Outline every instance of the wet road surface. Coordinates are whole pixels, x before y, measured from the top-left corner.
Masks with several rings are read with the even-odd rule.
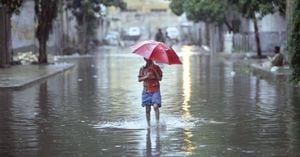
[[[162,66],[164,74],[161,84],[162,101],[161,116],[161,125],[157,128],[154,124],[154,115],[151,111],[152,127],[148,131],[146,127],[144,108],[140,107],[142,84],[137,82],[138,69],[145,63],[141,57],[130,53],[129,49],[109,48],[99,48],[92,57],[66,59],[65,61],[76,64],[73,70],[60,74],[45,81],[20,90],[0,90],[0,157],[31,157],[35,156],[54,157],[138,156],[173,156],[236,157],[270,157],[296,157],[300,155],[300,90],[286,86],[283,82],[270,82],[242,72],[239,66],[234,65],[230,62],[221,61],[211,56],[198,52],[191,47],[185,46],[177,50],[184,65]]]

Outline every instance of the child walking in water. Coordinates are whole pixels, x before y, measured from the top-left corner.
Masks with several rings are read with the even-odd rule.
[[[159,81],[161,81],[162,77],[162,72],[159,66],[153,63],[153,61],[149,59],[145,58],[143,59],[146,61],[146,65],[141,67],[139,72],[138,79],[139,82],[143,81],[143,85],[144,87],[142,93],[142,107],[145,107],[146,117],[148,129],[150,128],[150,117],[151,107],[152,105],[155,112],[155,116],[157,125],[159,125],[159,109],[161,106],[161,102],[160,85]]]

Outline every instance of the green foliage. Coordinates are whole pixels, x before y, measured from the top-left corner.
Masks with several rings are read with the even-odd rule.
[[[286,12],[287,3],[286,5],[287,1],[285,0],[274,0],[273,2],[275,6],[279,7],[277,8],[281,15],[284,16],[285,16]]]
[[[245,18],[251,19],[253,21],[255,32],[255,38],[257,50],[257,56],[260,57],[261,57],[261,50],[259,34],[258,26],[257,21],[256,13],[259,13],[260,17],[257,18],[261,18],[268,14],[272,14],[277,11],[279,7],[277,6],[276,5],[276,4],[279,5],[279,1],[283,1],[281,0],[228,0],[229,4],[231,5],[235,5],[237,9],[238,12]]]
[[[203,21],[211,23],[213,22],[220,23],[224,22],[225,18],[225,15],[227,12],[228,5],[227,7],[224,1],[216,0],[190,0],[185,2],[183,7],[186,12],[187,18],[191,20],[196,22]]]
[[[85,16],[87,23],[87,30],[89,31],[86,33],[90,35],[95,34],[95,30],[98,25],[96,23],[96,18],[95,13],[101,14],[101,9],[100,4],[106,6],[114,6],[119,8],[123,10],[126,9],[127,5],[123,0],[73,0],[73,1],[72,5],[68,6],[68,9],[71,9],[76,18],[79,25],[82,26],[84,21],[84,16]]]
[[[118,7],[119,8],[123,10],[126,9],[127,5],[123,0],[98,0],[99,3],[109,7],[112,6]]]
[[[175,15],[181,15],[184,11],[186,14],[188,19],[193,21],[196,22],[202,21],[207,22],[212,22],[223,23],[225,19],[226,13],[229,13],[228,8],[231,7],[227,5],[224,0],[190,0],[186,1],[182,0],[172,0],[171,4],[170,2],[170,7],[173,13],[177,14]]]
[[[253,19],[255,14],[256,13],[260,13],[261,17],[262,17],[268,14],[273,13],[278,10],[276,4],[278,5],[282,5],[284,3],[283,0],[238,0],[240,1],[234,0],[229,0],[229,3],[232,5],[236,5],[237,7],[239,12],[246,18],[248,18]]]
[[[233,15],[237,12],[245,18],[252,19],[254,24],[255,32],[255,38],[257,46],[257,55],[261,56],[260,40],[259,38],[257,22],[256,13],[258,13],[262,17],[268,14],[275,13],[273,12],[280,11],[284,12],[285,0],[188,0],[184,1],[178,0],[171,0],[170,9],[177,15],[181,15],[184,11],[188,19],[197,22],[201,21],[209,23],[226,24],[229,31],[236,31],[234,25],[234,21],[237,21],[238,18]]]
[[[290,67],[291,67],[293,72],[292,75],[292,81],[296,83],[300,82],[300,38],[300,2],[297,0],[292,0],[291,7],[291,15],[289,23],[289,26],[291,31],[289,34],[288,48],[290,61]]]
[[[268,14],[273,13],[276,11],[280,11],[281,13],[285,13],[286,0],[171,0],[170,7],[173,13],[177,15],[181,15],[184,11],[187,15],[187,18],[191,20],[196,22],[200,21],[209,22],[225,23],[227,19],[228,15],[229,15],[236,11],[238,12],[246,18],[252,19],[255,14],[253,13],[259,13],[262,17]]]
[[[82,18],[83,14],[87,15],[88,16],[95,16],[95,13],[99,13],[101,12],[101,8],[100,5],[108,6],[114,6],[119,8],[123,10],[126,9],[127,4],[122,0],[73,0],[71,5],[67,6],[69,7],[67,8],[72,10],[74,15],[76,16],[79,23],[82,24]]]
[[[184,12],[183,7],[183,3],[184,5],[185,0],[172,0],[172,1],[169,5],[170,8],[175,15],[179,16],[183,14]]]
[[[23,0],[1,0],[0,3],[1,4],[8,6],[9,10],[9,14],[15,13],[18,14],[20,13],[20,10],[19,9],[22,4]]]

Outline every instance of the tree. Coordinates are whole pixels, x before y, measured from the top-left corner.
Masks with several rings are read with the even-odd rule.
[[[185,0],[171,0],[171,3],[169,5],[170,8],[174,14],[178,16],[182,15],[185,11],[183,8],[183,3],[184,5]]]
[[[228,0],[231,5],[233,5],[237,6],[238,11],[242,14],[242,16],[248,19],[251,19],[253,22],[255,33],[255,38],[257,49],[257,55],[258,57],[262,57],[261,46],[259,34],[258,23],[257,24],[258,19],[256,15],[258,13],[260,17],[258,18],[261,18],[268,14],[271,14],[277,11],[281,12],[282,14],[284,11],[283,5],[284,7],[285,3],[285,1],[279,0]]]
[[[22,4],[23,1],[21,0],[1,0],[0,3],[0,19],[1,17],[0,34],[1,34],[0,39],[1,48],[3,48],[0,51],[0,67],[7,67],[12,61],[12,51],[11,46],[12,48],[11,37],[11,17],[13,13],[19,14],[19,9]]]
[[[170,9],[171,7],[172,12],[179,16],[183,13],[186,13],[187,18],[192,21],[196,22],[203,21],[201,22],[220,24],[225,24],[227,27],[229,31],[234,31],[234,29],[232,23],[235,18],[235,14],[234,16],[235,10],[234,5],[229,5],[226,0],[191,0],[187,1],[183,0],[172,0],[170,4]]]
[[[253,21],[255,32],[255,37],[257,48],[257,56],[262,57],[261,50],[260,41],[256,13],[259,13],[260,18],[268,14],[273,13],[278,10],[283,13],[284,11],[285,2],[281,0],[191,0],[187,1],[181,0],[172,0],[170,4],[170,9],[177,15],[181,15],[184,11],[189,19],[196,22],[201,21],[212,23],[212,22],[226,25],[230,31],[234,30],[233,26],[228,18],[235,12],[239,12],[242,16]]]
[[[101,16],[101,5],[108,6],[113,6],[118,7],[122,9],[126,9],[126,3],[122,0],[73,0],[73,1],[72,5],[68,6],[69,9],[71,9],[77,20],[77,22],[79,26],[79,34],[80,38],[79,38],[81,45],[81,53],[87,53],[88,49],[87,46],[88,42],[87,38],[96,34],[95,31],[98,26],[96,22],[98,17],[94,16],[97,14]]]
[[[273,0],[273,5],[274,3],[275,9],[277,12],[278,10],[280,14],[284,17],[286,15],[287,5],[287,1],[285,0]]]
[[[20,12],[19,8],[21,7],[23,0],[1,0],[0,3],[1,4],[7,6],[9,11],[7,12],[11,15],[14,13],[18,14]]]
[[[291,0],[290,4],[291,10],[289,20],[289,27],[290,33],[289,31],[288,47],[290,63],[290,66],[292,70],[292,81],[296,83],[300,82],[300,37],[300,4],[299,0]]]
[[[38,39],[39,45],[39,55],[38,60],[39,64],[43,64],[48,63],[47,56],[47,42],[49,38],[49,36],[53,28],[53,22],[57,15],[57,8],[58,0],[35,0],[35,11],[37,19],[38,24],[36,30],[36,38]]]
[[[223,43],[223,25],[227,26],[227,30],[230,32],[238,32],[239,28],[240,19],[236,10],[237,10],[234,5],[230,5],[226,0],[191,0],[187,1],[181,0],[172,0],[170,4],[170,8],[176,15],[180,15],[185,12],[187,19],[188,19],[194,22],[198,22],[200,21],[205,22],[206,41],[205,45],[206,44],[210,46],[212,51],[222,51]]]

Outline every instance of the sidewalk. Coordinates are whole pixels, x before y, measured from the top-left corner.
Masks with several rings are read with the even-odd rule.
[[[224,54],[221,56],[228,60],[230,60],[233,62],[238,62],[244,68],[248,68],[249,71],[256,76],[260,77],[264,79],[278,80],[283,81],[288,81],[292,73],[292,72],[288,65],[278,68],[267,67],[262,64],[265,63],[269,60],[267,59],[254,59],[251,57],[257,55],[254,53],[241,53],[233,54],[235,53],[229,54],[224,53]]]
[[[69,70],[74,66],[73,64],[61,63],[56,63],[58,64],[38,65],[16,65],[9,68],[6,68],[0,69],[0,89],[16,89],[24,87],[28,85],[30,85],[36,82],[44,80],[59,73]]]

